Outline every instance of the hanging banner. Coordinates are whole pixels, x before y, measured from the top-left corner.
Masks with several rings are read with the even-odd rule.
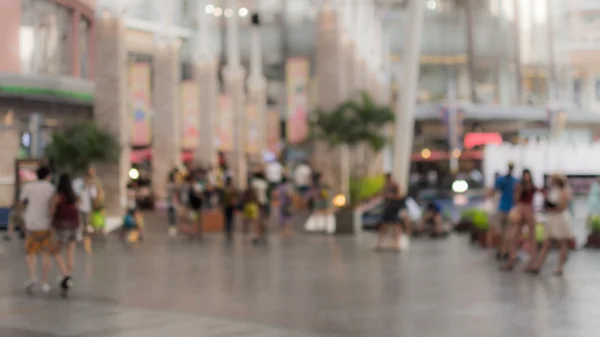
[[[292,144],[297,144],[303,142],[308,135],[309,130],[308,119],[309,88],[310,74],[310,65],[307,58],[289,58],[286,64],[287,98],[287,139]]]
[[[258,106],[253,103],[249,103],[246,105],[247,119],[247,145],[246,149],[247,153],[253,155],[261,153],[260,136],[261,137],[260,133],[259,124],[259,119]]]
[[[151,140],[151,126],[150,121],[151,99],[151,68],[149,62],[137,62],[130,65],[129,69],[130,99],[130,104],[132,132],[131,143],[132,146],[145,146],[150,144]]]
[[[278,155],[280,151],[281,133],[281,122],[279,110],[274,108],[270,108],[267,113],[267,143],[268,151],[274,154]]]
[[[184,81],[181,85],[180,93],[181,97],[182,125],[182,149],[191,150],[197,148],[199,143],[199,123],[200,119],[199,110],[199,94],[198,87],[195,81]]]
[[[233,134],[234,128],[233,117],[232,102],[231,97],[225,94],[221,94],[219,98],[219,117],[218,140],[217,149],[227,152],[233,150]]]

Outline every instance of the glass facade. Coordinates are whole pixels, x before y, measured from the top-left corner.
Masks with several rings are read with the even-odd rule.
[[[83,78],[89,78],[90,22],[83,17],[79,23],[74,23],[73,19],[74,11],[70,8],[62,6],[51,1],[43,0],[21,0],[22,8],[21,25],[19,29],[19,46],[22,73],[29,74],[59,76],[74,76],[73,57],[78,54],[80,67],[78,71]],[[73,41],[75,34],[74,29],[78,29],[78,41]]]
[[[51,75],[71,75],[71,17],[72,13],[70,9],[58,5],[52,2],[37,0],[22,0],[23,11],[22,22],[20,29],[21,63],[22,72],[27,73]]]

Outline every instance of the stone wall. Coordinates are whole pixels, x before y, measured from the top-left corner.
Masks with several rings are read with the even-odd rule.
[[[153,190],[159,201],[165,197],[167,180],[170,170],[181,165],[181,120],[179,87],[180,79],[179,50],[175,43],[166,43],[156,47],[154,67],[154,81],[153,95],[154,99],[153,132],[153,146],[152,169]]]
[[[10,207],[14,201],[14,191],[15,187],[14,183],[15,171],[15,161],[18,155],[20,146],[20,133],[18,129],[14,127],[8,127],[0,126],[0,153],[0,174],[0,207]]]

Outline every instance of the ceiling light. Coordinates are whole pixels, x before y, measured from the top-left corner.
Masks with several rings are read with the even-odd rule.
[[[206,6],[205,9],[206,14],[213,14],[213,13],[215,10],[215,6],[211,4],[210,4]]]
[[[247,8],[243,7],[239,9],[238,14],[241,17],[245,17],[247,16],[249,12]]]
[[[216,17],[220,17],[223,13],[223,10],[219,7],[215,7],[213,11],[213,15]]]
[[[225,17],[229,18],[230,17],[233,15],[233,10],[231,8],[227,8],[224,12]]]
[[[429,10],[435,10],[437,6],[437,5],[435,0],[431,0],[427,1],[426,5]]]

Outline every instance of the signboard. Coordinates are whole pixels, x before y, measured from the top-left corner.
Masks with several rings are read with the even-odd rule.
[[[199,143],[199,123],[200,119],[199,110],[199,92],[198,86],[195,81],[186,81],[181,84],[181,100],[182,124],[182,148],[189,150],[197,148]]]
[[[233,150],[233,137],[234,125],[233,118],[232,101],[230,96],[226,94],[221,94],[219,98],[219,116],[218,141],[217,148],[221,151],[229,152]]]
[[[310,64],[307,58],[289,58],[286,64],[287,108],[287,138],[290,144],[297,144],[303,142],[309,134],[308,126],[309,92],[310,70]]]
[[[131,146],[145,146],[151,143],[151,127],[150,120],[151,98],[151,83],[150,79],[151,73],[151,68],[149,62],[136,62],[129,66],[130,97],[129,104],[129,111],[131,112],[132,128]]]
[[[261,148],[260,139],[261,135],[260,134],[259,121],[260,123],[258,108],[256,104],[252,103],[248,103],[246,106],[247,120],[247,143],[246,150],[248,154],[260,154],[262,149]]]
[[[272,108],[268,109],[267,116],[267,145],[268,149],[271,153],[278,154],[280,150],[281,134],[281,125],[280,114],[277,109]]]

